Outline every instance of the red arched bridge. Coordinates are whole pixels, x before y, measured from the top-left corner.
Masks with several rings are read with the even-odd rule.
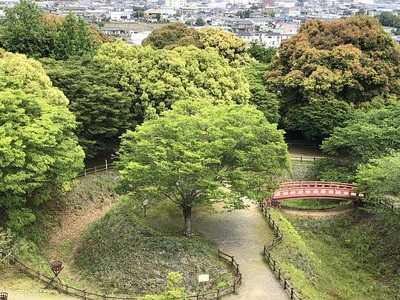
[[[280,187],[272,192],[271,200],[276,201],[292,199],[317,198],[335,199],[344,200],[351,200],[355,201],[365,196],[363,193],[358,193],[354,191],[356,186],[354,184],[346,183],[331,182],[317,181],[301,181],[299,182],[287,182],[280,184]]]

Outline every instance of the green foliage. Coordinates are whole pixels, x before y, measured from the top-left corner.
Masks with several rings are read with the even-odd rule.
[[[154,29],[148,37],[142,41],[142,46],[150,46],[155,49],[173,49],[180,46],[187,46],[192,45],[201,49],[211,48],[218,52],[219,55],[228,60],[231,66],[238,67],[246,65],[252,60],[247,52],[247,46],[246,42],[239,38],[237,38],[230,32],[225,31],[221,29],[216,29],[207,26],[198,30],[192,28],[188,28],[185,24],[178,22],[174,22],[158,28]]]
[[[99,36],[101,34],[92,34],[97,31],[89,28],[82,18],[77,18],[71,13],[64,18],[44,14],[40,7],[34,1],[28,0],[21,0],[15,6],[5,9],[5,15],[0,21],[0,46],[9,52],[25,54],[30,57],[36,58],[47,57],[53,57],[57,59],[66,59],[72,56],[85,54],[92,55],[97,49],[102,40]]]
[[[0,250],[1,248],[0,255],[0,263],[4,263],[8,262],[12,255],[14,251],[13,246],[12,248],[13,235],[10,229],[4,230],[4,229],[0,227]]]
[[[94,42],[94,37],[90,31],[85,21],[80,17],[77,18],[73,13],[69,13],[65,18],[62,23],[58,31],[55,41],[55,47],[53,52],[51,56],[55,58],[55,59],[64,60],[74,56],[90,55],[95,53],[99,46],[98,44]]]
[[[189,46],[187,45],[201,46],[198,43],[199,37],[198,30],[191,28],[189,28],[184,24],[180,22],[173,22],[161,27],[155,28],[142,42],[142,46],[150,46],[154,49],[172,49],[181,46]]]
[[[1,19],[0,36],[0,46],[4,48],[5,50],[16,53],[21,53],[36,58],[49,56],[54,46],[54,38],[51,28],[47,26],[42,22],[43,12],[35,2],[30,0],[21,0],[15,6],[4,10],[5,16]]]
[[[248,51],[249,54],[259,62],[262,63],[269,64],[277,53],[277,48],[275,47],[270,47],[266,48],[262,45],[257,42],[251,42]]]
[[[67,182],[72,178],[82,169],[84,154],[72,132],[75,127],[75,119],[67,107],[68,101],[59,89],[54,88],[38,62],[22,56],[5,52],[0,59],[0,172],[1,176],[0,185],[0,208],[5,210],[8,215],[8,225],[17,230],[34,219],[29,207],[38,205],[44,201],[51,199],[54,193],[63,192],[68,186]]]
[[[347,162],[336,158],[325,158],[317,160],[314,164],[316,168],[317,180],[327,181],[344,182],[348,182],[350,183],[355,181],[355,167]]]
[[[395,152],[391,155],[390,155],[370,160],[368,163],[360,165],[357,170],[357,183],[360,190],[367,192],[369,196],[381,198],[387,195],[393,195],[400,196],[400,184],[399,186],[400,178],[400,152]]]
[[[197,18],[195,24],[197,26],[204,26],[205,24],[204,20],[202,19],[204,18]]]
[[[301,26],[300,32],[281,45],[278,56],[273,59],[270,70],[265,73],[267,86],[270,90],[279,94],[282,105],[282,122],[285,128],[293,128],[299,130],[307,136],[317,138],[326,136],[332,131],[334,123],[340,124],[345,118],[351,118],[349,111],[355,108],[364,107],[370,104],[375,97],[397,95],[399,83],[400,52],[399,47],[390,36],[386,33],[375,19],[365,16],[358,16],[330,22],[324,22],[320,20],[311,20]],[[303,124],[297,125],[299,120],[304,120]],[[310,122],[307,128],[303,126]]]
[[[206,49],[210,47],[216,50],[219,54],[221,56],[228,60],[230,65],[234,67],[238,67],[245,66],[252,62],[252,59],[247,52],[248,45],[243,39],[235,37],[232,32],[226,31],[220,28],[216,29],[208,26],[202,28],[198,30],[199,34],[201,48]]]
[[[245,195],[253,199],[262,200],[268,193],[267,189],[275,184],[276,176],[289,168],[287,147],[283,139],[283,132],[266,121],[263,115],[252,106],[246,105],[222,105],[214,106],[205,102],[177,101],[171,111],[167,111],[158,119],[146,121],[133,132],[129,131],[124,135],[121,143],[119,167],[121,171],[122,192],[133,193],[135,197],[152,201],[168,198],[182,209],[185,221],[184,234],[190,234],[190,226],[191,208],[200,205],[210,206],[214,201],[224,201],[230,208],[238,208],[244,206],[239,197]],[[223,181],[227,181],[231,186],[231,192],[220,189]]]
[[[332,154],[337,154],[344,151],[349,155],[352,163],[367,162],[370,158],[375,158],[389,154],[393,150],[399,149],[400,133],[400,105],[397,103],[391,105],[368,109],[357,110],[352,119],[347,121],[340,127],[335,128],[331,136],[323,141],[321,148],[325,153]]]
[[[332,133],[335,127],[347,120],[350,119],[353,113],[352,109],[343,101],[333,100],[329,102],[321,99],[321,100],[314,101],[308,104],[295,104],[288,108],[286,114],[282,119],[286,129],[302,131],[306,137],[311,139],[315,137],[327,137]],[[289,104],[284,104],[285,106]]]
[[[128,129],[132,130],[143,121],[146,116],[152,118],[157,114],[169,109],[176,100],[187,99],[206,99],[213,98],[216,103],[246,103],[250,97],[249,86],[242,72],[229,66],[227,62],[211,49],[201,50],[194,47],[180,47],[173,50],[154,50],[149,47],[144,48],[140,46],[131,47],[120,42],[113,44],[107,44],[103,46],[92,60],[80,60],[72,59],[65,62],[50,60],[42,60],[47,71],[55,86],[60,87],[71,102],[70,107],[71,111],[75,114],[79,125],[76,131],[81,143],[89,155],[105,149],[109,149],[118,145],[120,136]]]
[[[385,12],[380,13],[378,19],[382,26],[394,27],[399,30],[400,26],[400,17],[397,15],[393,13],[387,11],[383,11]]]
[[[267,120],[271,123],[278,123],[280,118],[279,109],[279,102],[276,95],[272,93],[267,92],[263,76],[264,73],[267,68],[267,65],[260,63],[252,63],[244,69],[244,73],[249,83],[251,96],[249,102],[257,107],[257,109],[263,112]]]

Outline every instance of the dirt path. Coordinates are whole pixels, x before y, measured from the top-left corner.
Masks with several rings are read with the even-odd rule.
[[[247,210],[238,210],[230,212],[222,211],[212,214],[205,211],[199,212],[195,212],[193,220],[193,231],[201,234],[208,239],[214,242],[221,251],[234,256],[238,264],[243,277],[243,281],[242,285],[238,291],[238,295],[226,297],[223,299],[242,300],[262,300],[270,299],[279,300],[288,298],[267,264],[263,259],[262,253],[264,245],[272,241],[274,236],[267,223],[260,212],[258,206],[248,202],[252,206]]]

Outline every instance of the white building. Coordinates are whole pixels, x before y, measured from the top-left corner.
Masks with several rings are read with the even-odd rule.
[[[131,20],[131,16],[132,12],[130,11],[124,11],[122,12],[109,12],[109,16],[112,21],[120,21]]]

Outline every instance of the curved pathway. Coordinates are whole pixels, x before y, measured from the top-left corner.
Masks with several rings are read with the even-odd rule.
[[[268,224],[260,212],[259,207],[252,203],[248,202],[250,206],[248,210],[237,210],[230,212],[221,210],[216,213],[211,213],[208,211],[197,211],[193,214],[192,221],[192,226],[193,232],[199,233],[216,244],[219,249],[224,252],[234,256],[238,264],[243,277],[243,282],[236,295],[224,297],[223,299],[240,300],[266,300],[270,299],[277,300],[289,299],[282,287],[276,279],[263,257],[263,246],[274,239],[274,235]]]

